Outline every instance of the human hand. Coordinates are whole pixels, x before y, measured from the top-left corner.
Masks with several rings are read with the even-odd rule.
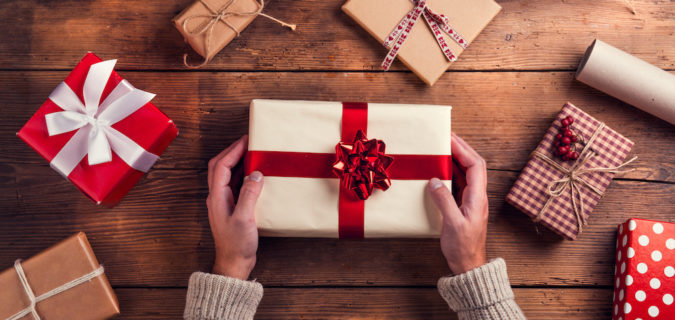
[[[458,206],[450,190],[437,178],[431,179],[429,183],[432,198],[442,214],[443,222],[440,239],[442,252],[451,270],[456,274],[460,274],[480,266],[486,263],[486,237],[488,217],[487,179],[486,164],[483,158],[463,140],[453,133],[451,145],[453,156],[466,171],[466,187],[459,195],[461,206]]]
[[[254,209],[255,205],[263,186],[263,175],[256,170],[246,178],[241,189],[238,201],[235,206],[233,191],[230,186],[231,170],[240,160],[247,151],[248,137],[245,135],[208,162],[208,176],[209,194],[206,201],[208,210],[209,221],[215,244],[215,260],[212,272],[216,274],[247,280],[256,262],[256,253],[258,245],[258,233],[255,222]]]

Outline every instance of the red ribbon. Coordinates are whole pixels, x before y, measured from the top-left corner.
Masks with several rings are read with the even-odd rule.
[[[443,36],[443,32],[447,33],[457,44],[464,49],[468,48],[469,43],[449,25],[449,20],[445,15],[435,13],[432,9],[428,7],[425,0],[410,0],[414,6],[391,32],[387,37],[383,43],[386,48],[391,48],[381,65],[385,71],[389,69],[400,49],[403,45],[412,29],[421,15],[429,26],[439,46],[448,60],[454,62],[457,58],[452,51]]]
[[[243,164],[246,176],[257,169],[267,176],[315,178],[337,178],[332,168],[336,158],[336,154],[266,151],[248,151]],[[450,155],[386,155],[392,158],[391,164],[386,170],[390,180],[426,180],[436,177],[442,180],[450,180],[452,176],[452,160]],[[359,199],[352,191],[345,187],[344,183],[340,183],[339,204],[339,224],[338,229],[340,238],[364,238],[364,200]],[[341,143],[352,143],[357,138],[357,134],[360,129],[365,135],[367,127],[367,103],[343,103]]]

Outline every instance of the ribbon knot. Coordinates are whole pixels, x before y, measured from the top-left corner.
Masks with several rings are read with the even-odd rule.
[[[371,195],[374,188],[386,190],[390,187],[391,183],[387,170],[393,162],[393,158],[389,156],[385,155],[385,144],[380,140],[374,139],[368,140],[362,130],[358,130],[355,138],[353,144],[339,143],[336,147],[337,160],[333,166],[333,171],[340,179],[345,188],[352,191],[360,200],[365,200]]]
[[[583,178],[584,175],[597,172],[620,173],[624,173],[634,171],[634,169],[628,170],[619,170],[636,160],[636,156],[618,166],[612,167],[602,167],[582,168],[585,163],[597,154],[590,148],[599,134],[606,125],[601,122],[592,135],[582,150],[579,158],[570,168],[566,168],[554,160],[539,151],[535,150],[530,156],[539,158],[559,171],[563,173],[563,177],[550,183],[547,189],[549,196],[550,196],[533,221],[538,222],[551,204],[553,199],[563,195],[565,191],[569,189],[573,209],[577,223],[579,233],[581,233],[583,227],[586,223],[586,218],[584,214],[584,202],[581,190],[582,185],[598,195],[603,196],[604,192]]]
[[[153,99],[155,95],[135,88],[125,80],[121,81],[104,100],[100,102],[103,93],[117,60],[109,60],[91,65],[90,69],[86,77],[82,92],[84,104],[80,99],[64,81],[50,94],[49,99],[65,111],[56,112],[44,115],[49,136],[61,134],[73,131],[77,131],[51,161],[50,165],[66,178],[85,156],[88,156],[88,165],[94,165],[112,161],[112,151],[131,167],[140,171],[147,172],[159,157],[149,152],[125,135],[111,126],[135,112]]]
[[[457,58],[443,37],[443,32],[449,35],[458,45],[464,49],[468,47],[469,43],[455,30],[451,26],[448,19],[445,15],[436,13],[427,5],[426,0],[410,0],[414,6],[400,21],[397,25],[385,39],[383,45],[390,49],[381,66],[385,71],[389,69],[400,49],[403,45],[412,29],[422,15],[429,26],[438,44],[448,61],[454,62]]]
[[[205,33],[206,35],[204,56],[205,60],[199,65],[194,66],[187,63],[187,54],[184,54],[184,65],[189,68],[199,68],[205,65],[210,61],[212,52],[211,43],[214,29],[218,22],[222,22],[231,29],[239,36],[241,31],[229,22],[227,18],[234,16],[255,16],[259,15],[274,21],[295,31],[296,25],[287,23],[261,12],[265,5],[264,0],[255,0],[258,7],[255,11],[247,12],[227,11],[237,0],[228,0],[223,6],[216,10],[212,8],[203,0],[198,1],[211,13],[207,14],[199,14],[190,16],[185,19],[182,24],[183,31],[190,36],[198,36]],[[205,19],[207,20],[191,30],[188,28],[188,24],[192,19]]]

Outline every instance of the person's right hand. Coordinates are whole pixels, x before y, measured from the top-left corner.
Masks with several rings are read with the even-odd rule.
[[[440,238],[442,251],[451,270],[456,274],[460,274],[480,266],[486,263],[486,239],[488,216],[487,179],[486,162],[480,155],[463,140],[453,133],[451,146],[453,156],[466,171],[466,186],[458,197],[461,201],[461,206],[458,206],[450,190],[437,178],[430,179],[429,187],[434,202],[441,212],[443,219],[442,229]]]

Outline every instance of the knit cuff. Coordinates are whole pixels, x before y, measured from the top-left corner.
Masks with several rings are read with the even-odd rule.
[[[438,290],[451,309],[458,313],[460,319],[524,319],[522,312],[514,300],[514,295],[509,282],[505,261],[501,258],[497,258],[482,266],[459,275],[438,279]]]
[[[256,311],[258,305],[263,295],[263,289],[261,284],[253,281],[246,281],[224,276],[199,272],[195,272],[190,277],[184,313],[184,319],[190,320],[195,319],[252,319]]]

